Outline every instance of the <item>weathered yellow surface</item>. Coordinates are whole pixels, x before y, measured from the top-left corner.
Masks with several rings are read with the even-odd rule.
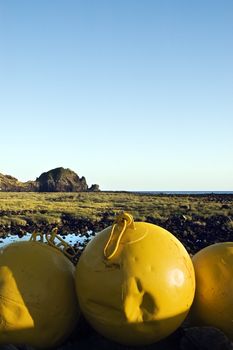
[[[74,271],[74,266],[61,252],[43,243],[35,242],[17,242],[0,249],[0,344],[26,344],[40,348],[47,348],[59,344],[70,334],[76,323],[79,313],[73,275]]]
[[[159,340],[167,336],[178,328],[186,316],[192,303],[195,290],[195,282],[193,265],[187,252],[183,246],[172,234],[160,227],[147,223],[135,222],[133,226],[127,227],[119,243],[119,247],[111,258],[107,259],[103,252],[109,239],[112,228],[108,227],[97,235],[87,246],[78,263],[76,271],[76,288],[81,308],[85,316],[92,326],[103,335],[122,344],[137,345],[148,344]],[[117,240],[122,230],[122,225],[116,225],[112,239],[108,247],[109,255],[117,245]]]
[[[195,325],[203,326],[203,325],[216,327],[220,329],[232,339],[233,339],[233,242],[225,242],[211,245],[203,249],[193,256],[193,261],[196,277],[196,291],[194,301],[190,313],[190,322]]]

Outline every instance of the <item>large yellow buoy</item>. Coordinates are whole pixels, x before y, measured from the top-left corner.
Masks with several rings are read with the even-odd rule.
[[[193,256],[193,262],[195,270],[196,280],[196,291],[193,305],[190,311],[189,320],[194,325],[204,326],[203,325],[216,327],[220,329],[232,339],[233,339],[233,242],[225,242],[223,243],[217,243],[204,248]]]
[[[96,330],[106,337],[120,343],[128,345],[143,345],[155,342],[169,335],[178,328],[186,316],[192,303],[195,290],[195,282],[193,265],[189,256],[183,245],[169,232],[158,226],[142,222],[133,222],[133,218],[129,214],[125,213],[118,217],[115,224],[99,233],[88,244],[81,256],[76,269],[76,288],[81,309],[85,317]]]
[[[26,242],[17,242],[0,249],[0,344],[26,344],[38,348],[49,348],[60,344],[70,333],[76,324],[79,314],[79,309],[75,290],[74,275],[74,266],[62,252],[46,244],[32,241]]]

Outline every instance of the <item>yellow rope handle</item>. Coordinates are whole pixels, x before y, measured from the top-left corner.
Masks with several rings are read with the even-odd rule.
[[[108,240],[104,248],[104,257],[108,260],[110,260],[116,253],[119,247],[120,242],[123,235],[127,227],[135,228],[134,227],[134,223],[132,215],[124,212],[117,216],[114,223],[112,226],[111,232]],[[123,226],[118,237],[114,248],[112,252],[108,254],[107,250],[108,250],[110,244],[115,233],[115,228],[123,224]]]
[[[50,232],[52,233],[45,233],[45,237],[49,245],[63,252],[68,258],[74,262],[78,255],[79,255],[79,251],[78,254],[73,247],[67,243],[59,236],[57,234],[58,229],[56,228],[55,228]],[[44,242],[44,234],[42,233],[38,233],[35,231],[34,231],[31,236],[29,240],[32,241],[37,241]],[[57,240],[61,242],[57,243],[54,241]],[[39,240],[37,239],[39,236]]]
[[[29,241],[37,241],[44,242],[44,234],[40,232],[41,233],[34,231],[32,232],[34,233],[32,233],[30,238]],[[37,239],[38,238],[40,239]]]
[[[73,259],[78,255],[73,247],[67,243],[59,236],[57,234],[58,229],[56,228],[54,228],[51,233],[47,233],[45,234],[48,244],[62,251],[68,258]],[[57,243],[56,244],[55,240],[55,239],[61,242]]]

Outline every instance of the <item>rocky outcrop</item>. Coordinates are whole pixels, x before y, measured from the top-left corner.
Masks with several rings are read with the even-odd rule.
[[[5,192],[29,192],[38,191],[38,184],[34,181],[23,182],[17,181],[19,180],[15,178],[10,175],[6,175],[0,174],[0,191]]]
[[[18,188],[20,183],[19,183],[17,179],[9,175],[6,175],[0,174],[0,187],[1,191],[8,191],[13,190],[13,191],[17,188]]]
[[[87,191],[88,187],[85,177],[80,178],[75,172],[69,169],[65,169],[61,167],[54,169],[47,172],[42,173],[36,180],[39,184],[39,192],[70,192]]]
[[[90,188],[88,188],[88,191],[92,192],[96,192],[100,191],[99,185],[97,184],[92,184]]]
[[[95,191],[99,191],[99,185],[95,184],[88,188],[88,186],[85,177],[80,177],[73,171],[69,169],[64,169],[63,167],[59,167],[43,173],[34,181],[20,182],[15,178],[9,175],[0,174],[0,191],[5,192],[66,192]]]

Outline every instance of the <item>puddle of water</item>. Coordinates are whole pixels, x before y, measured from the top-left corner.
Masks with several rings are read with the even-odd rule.
[[[61,238],[67,243],[73,246],[77,244],[78,245],[80,245],[80,249],[82,249],[82,246],[87,244],[94,236],[94,235],[93,231],[86,231],[88,232],[84,235],[71,233],[66,235],[57,235]],[[5,238],[0,238],[0,248],[6,245],[14,242],[23,241],[27,241],[30,239],[31,235],[32,234],[27,233],[22,237],[21,238],[16,235],[10,235]],[[57,240],[57,244],[59,241],[60,240]]]

